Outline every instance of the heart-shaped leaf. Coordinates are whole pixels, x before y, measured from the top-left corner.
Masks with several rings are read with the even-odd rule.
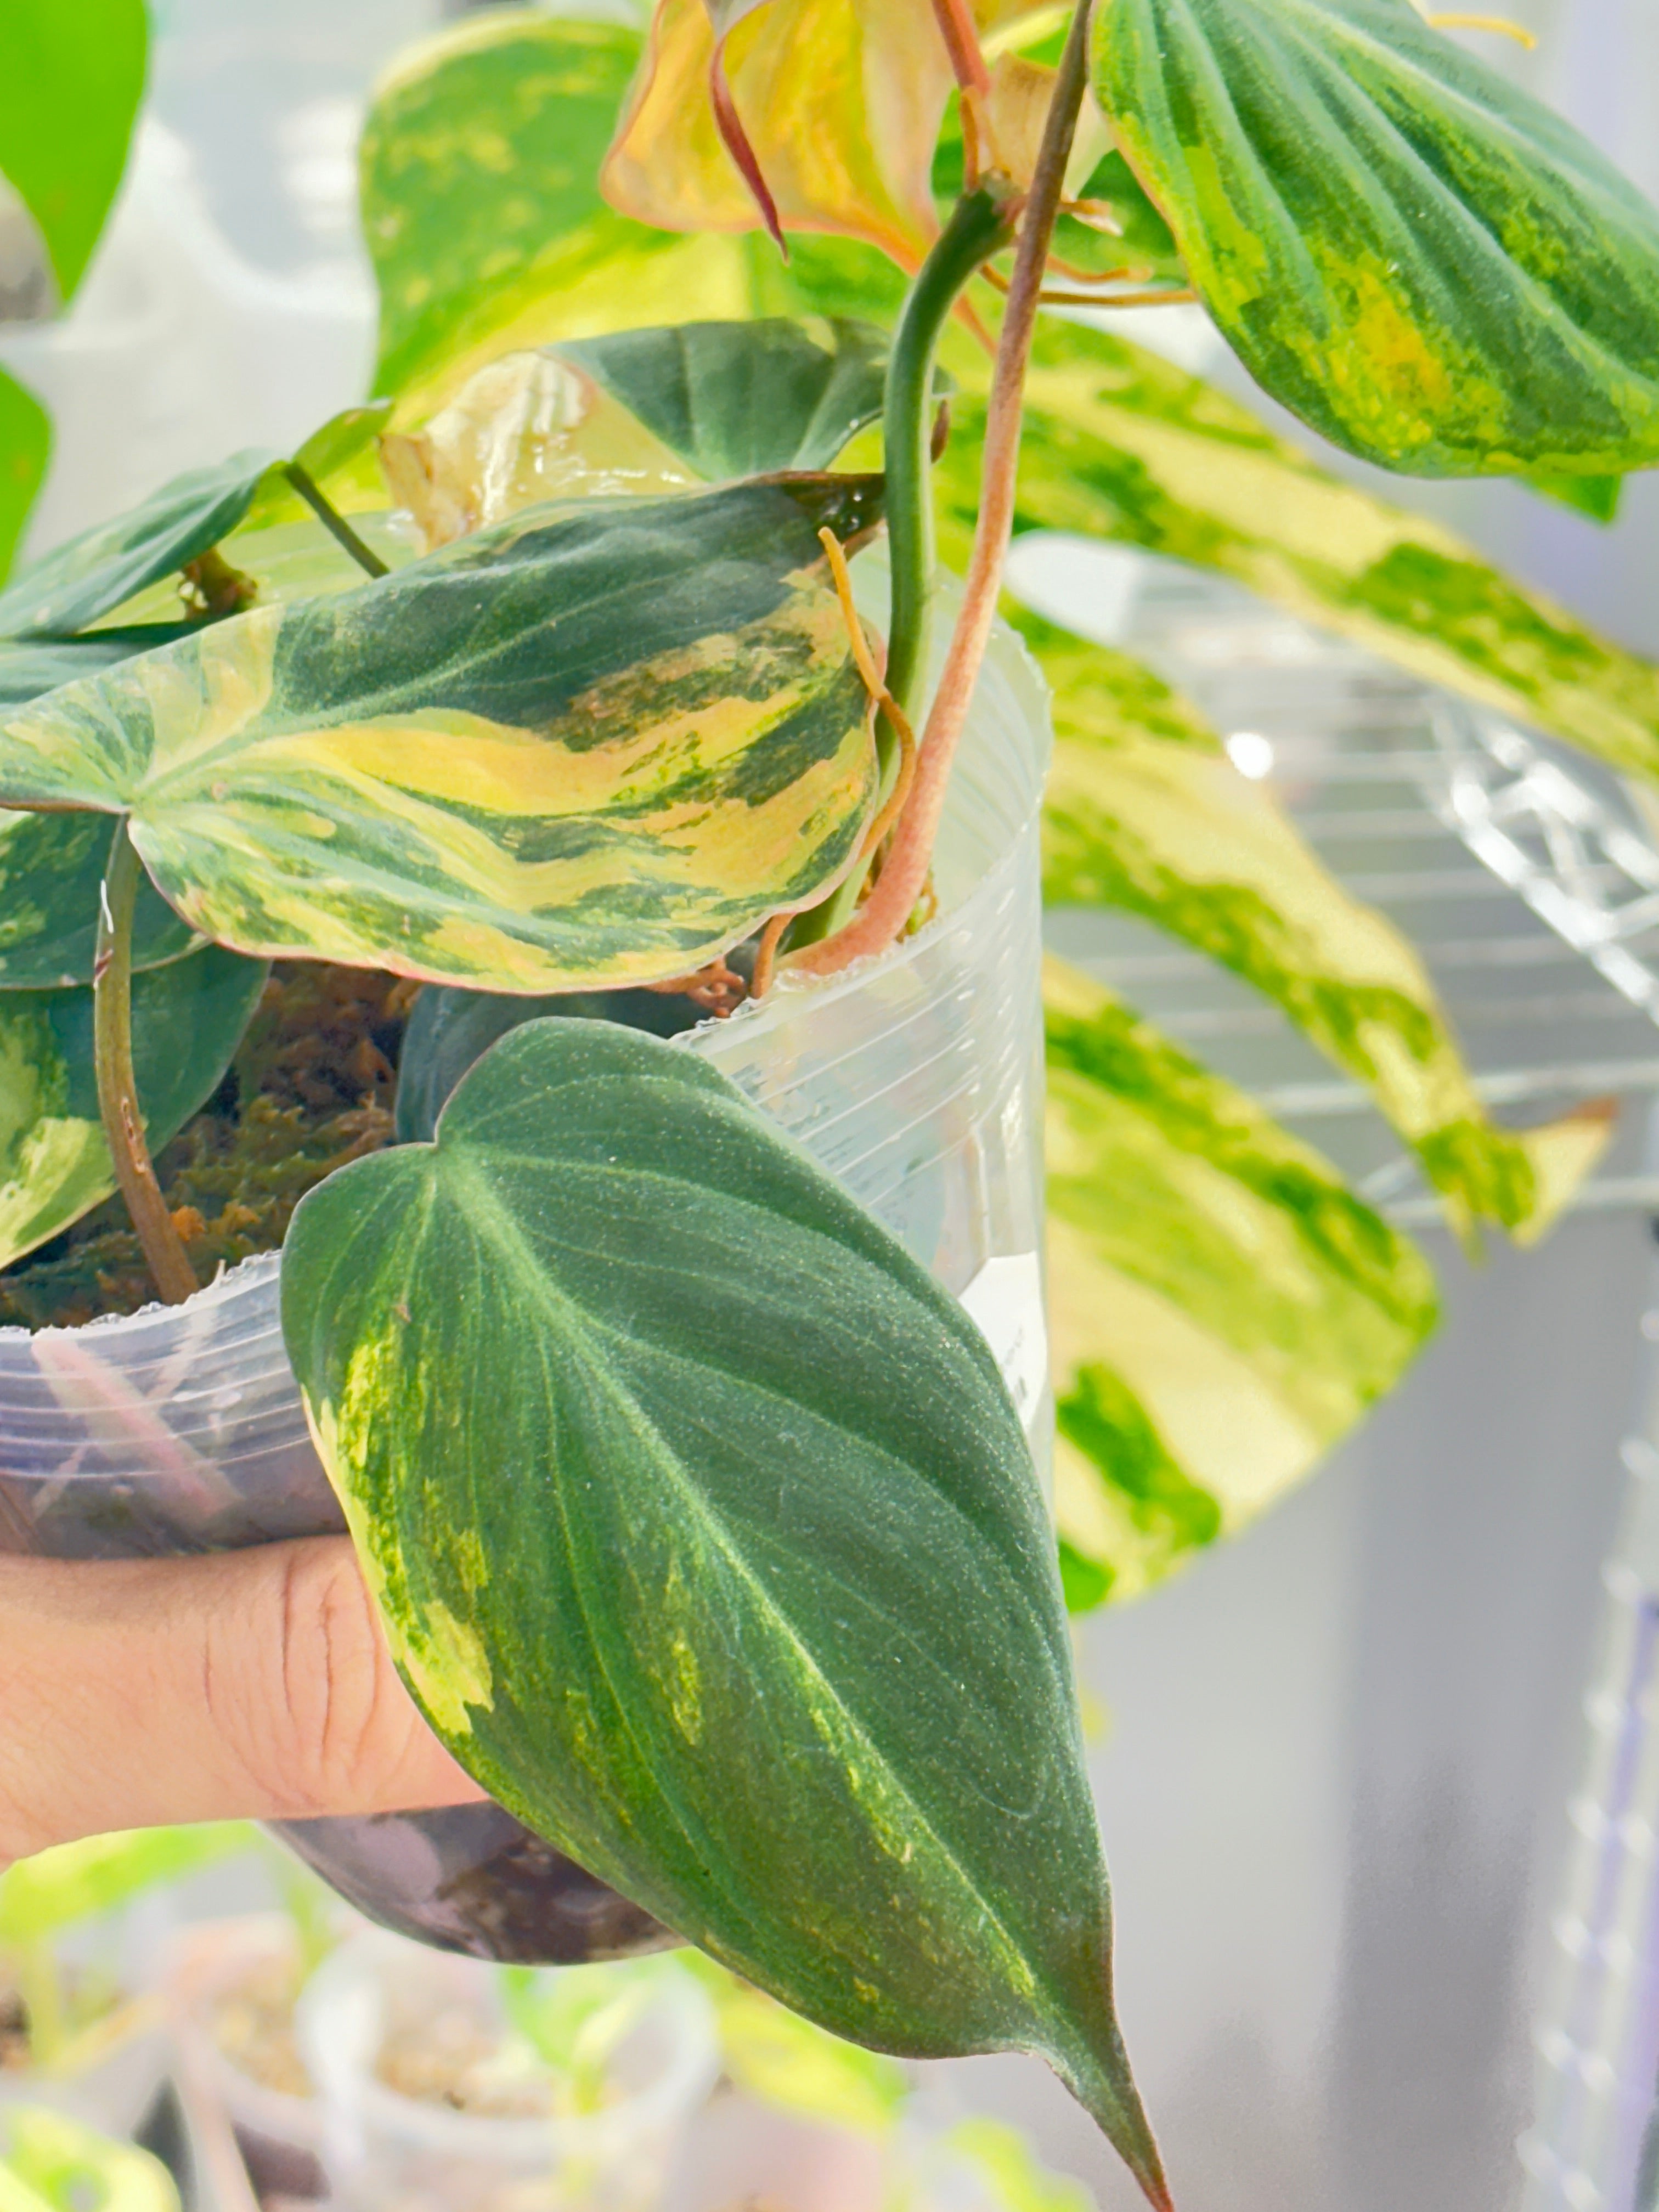
[[[465,1075],[499,1039],[532,1019],[555,1018],[617,1022],[659,1037],[672,1037],[692,1028],[708,1017],[687,996],[640,989],[527,997],[487,994],[456,987],[429,985],[422,991],[407,1023],[398,1058],[395,1123],[398,1142],[431,1141],[443,1106]]]
[[[92,988],[0,992],[0,1266],[8,1266],[109,1196],[116,1183],[100,1115],[94,1055]],[[156,1152],[210,1097],[223,1076],[258,1003],[268,971],[264,964],[210,945],[133,979],[133,1042],[137,1091],[150,1149]],[[100,823],[106,849],[109,825]]]
[[[209,551],[246,515],[272,456],[251,448],[213,467],[187,472],[173,479],[131,511],[79,534],[16,574],[0,596],[0,638],[67,636],[108,614],[133,595]]]
[[[813,471],[829,467],[854,435],[880,416],[890,343],[886,332],[871,324],[839,319],[813,325],[775,317],[755,321],[692,323],[566,342],[556,349],[561,357],[586,373],[705,480],[718,481],[789,470]]]
[[[1522,470],[1534,463],[1599,474],[1642,467],[1659,459],[1659,213],[1572,127],[1426,25],[1409,0],[1112,0],[1096,16],[1093,82],[1121,148],[1170,224],[1192,281],[1246,366],[1267,391],[1340,446],[1386,466],[1431,476]]]
[[[182,623],[100,631],[89,636],[10,641],[0,638],[0,708],[23,705],[60,686],[75,682],[143,651],[151,651],[189,634],[193,625]]]
[[[1329,1163],[1275,1125],[1249,1097],[1206,1071],[1082,974],[1050,959],[1044,972],[1048,1073],[1047,1136],[1050,1331],[1059,1418],[1055,1503],[1077,1588],[1089,1565],[1088,1601],[1134,1596],[1217,1539],[1237,1532],[1298,1482],[1399,1377],[1436,1321],[1434,1278],[1419,1251],[1346,1189]]]
[[[879,479],[803,476],[662,501],[595,501],[533,510],[357,591],[295,605],[259,607],[46,698],[0,720],[0,799],[130,813],[134,842],[167,899],[203,934],[254,955],[294,953],[523,992],[657,981],[696,967],[737,942],[772,911],[805,903],[837,879],[862,834],[875,779],[866,699],[816,532],[856,538],[879,516]]]
[[[684,1936],[831,2031],[896,2052],[933,2056],[1014,2045],[1048,2055],[1162,2203],[1161,2176],[1111,2014],[1109,1897],[1085,1772],[1052,1535],[1017,1413],[973,1323],[892,1238],[705,1061],[620,1026],[551,1020],[522,1027],[486,1054],[448,1103],[433,1146],[402,1146],[345,1168],[301,1201],[284,1248],[283,1326],[319,1449],[343,1501],[402,1671],[428,1717],[470,1771],[530,1826]]]
[[[45,476],[51,443],[50,421],[42,407],[25,388],[0,369],[0,580],[6,576]]]
[[[34,219],[49,254],[61,298],[67,301],[81,280],[118,187],[145,77],[148,19],[143,0],[81,0],[67,9],[57,0],[7,0],[3,20],[5,67],[0,73],[0,173],[15,188]]]

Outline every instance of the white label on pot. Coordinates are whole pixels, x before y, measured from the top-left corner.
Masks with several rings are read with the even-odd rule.
[[[1040,1260],[1036,1252],[991,1258],[961,1294],[960,1303],[981,1331],[998,1364],[1022,1420],[1029,1424],[1041,1400],[1047,1378],[1048,1349]]]

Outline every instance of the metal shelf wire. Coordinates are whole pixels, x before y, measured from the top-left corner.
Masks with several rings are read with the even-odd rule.
[[[1133,651],[1194,702],[1244,765],[1260,769],[1314,847],[1352,893],[1385,912],[1419,949],[1450,1016],[1483,1101],[1516,1123],[1541,1119],[1595,1096],[1642,1103],[1659,1091],[1659,845],[1621,780],[1592,763],[1269,607],[1243,590],[1170,562],[1047,532],[1018,542],[1011,574],[1018,594],[1037,611],[1087,636]],[[1067,911],[1052,918],[1053,943],[1328,1152],[1393,1219],[1425,1228],[1439,1223],[1439,1206],[1359,1086],[1340,1077],[1258,993],[1129,917]],[[1582,1211],[1659,1208],[1659,1179],[1642,1159],[1643,1113],[1626,1110],[1620,1137],[1576,1202]]]
[[[1243,765],[1264,770],[1304,833],[1348,888],[1385,910],[1416,944],[1456,1027],[1480,1096],[1494,1109],[1523,1122],[1608,1093],[1626,1106],[1614,1148],[1576,1200],[1579,1211],[1659,1210],[1659,850],[1641,805],[1613,775],[1191,571],[1085,541],[1028,538],[1017,550],[1014,584],[1030,605],[1082,634],[1132,650],[1194,699]],[[1553,1923],[1554,1963],[1537,2035],[1533,2124],[1518,2145],[1522,2212],[1659,2212],[1659,1363],[1648,1407],[1622,1454],[1629,1479],[1624,1531],[1605,1571],[1600,1656],[1584,1705],[1586,1744],[1562,1893]],[[1390,1139],[1361,1088],[1334,1074],[1272,1006],[1208,963],[1121,917],[1066,913],[1054,917],[1054,943],[1324,1149],[1392,1218],[1428,1227],[1439,1214],[1409,1155]],[[1659,1346],[1659,1308],[1641,1326]]]

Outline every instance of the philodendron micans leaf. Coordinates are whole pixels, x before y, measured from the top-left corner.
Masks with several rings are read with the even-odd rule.
[[[82,812],[0,811],[0,993],[92,983],[101,889],[112,831],[108,816]],[[161,967],[188,953],[201,939],[146,880],[140,887],[134,916],[132,958],[137,971]]]
[[[1192,282],[1247,368],[1267,392],[1340,447],[1387,467],[1433,476],[1522,471],[1535,463],[1602,474],[1659,461],[1659,214],[1580,133],[1426,24],[1409,0],[1112,0],[1095,18],[1093,82],[1121,149],[1171,227]]]
[[[398,1142],[431,1141],[444,1104],[467,1072],[501,1037],[532,1019],[556,1018],[617,1022],[659,1037],[672,1037],[696,1026],[708,1016],[685,995],[635,989],[528,997],[484,993],[453,986],[428,985],[420,994],[407,1023],[398,1058],[394,1127]]]
[[[1133,1597],[1216,1540],[1237,1532],[1297,1483],[1399,1377],[1436,1320],[1434,1278],[1419,1251],[1349,1191],[1328,1162],[1273,1123],[1250,1097],[1202,1068],[1106,991],[1061,962],[1045,963],[1049,1328],[1058,1412],[1055,1506],[1070,1556],[1092,1567],[1091,1601]]]
[[[974,1325],[898,1243],[706,1061],[619,1025],[547,1020],[503,1038],[459,1085],[429,1146],[404,1146],[345,1168],[301,1201],[284,1248],[283,1329],[319,1450],[342,1499],[401,1670],[429,1719],[469,1771],[538,1832],[741,1974],[831,2031],[902,2056],[1031,2048],[1053,2060],[1161,2204],[1168,2201],[1111,2010],[1109,1895],[1085,1765],[1053,1537],[1017,1413]]]
[[[1333,629],[1419,675],[1571,742],[1623,770],[1659,778],[1659,667],[1587,627],[1564,607],[1494,569],[1469,544],[1428,518],[1391,506],[1323,470],[1230,396],[1112,334],[1050,320],[1039,325],[1023,417],[1017,525],[1118,540],[1229,576],[1304,620]],[[983,399],[970,387],[954,402],[955,432],[937,473],[944,556],[963,566],[979,506]],[[985,376],[964,350],[957,358],[964,387]]]
[[[525,993],[661,980],[695,968],[738,942],[773,910],[804,904],[838,878],[862,835],[875,783],[866,699],[816,532],[857,539],[879,517],[879,479],[800,476],[660,501],[599,501],[529,510],[358,590],[288,606],[260,606],[0,719],[0,799],[129,813],[134,842],[163,895],[203,934],[254,955],[299,954]]]
[[[555,349],[558,356],[587,374],[706,481],[718,481],[781,471],[827,469],[854,436],[881,416],[890,342],[886,332],[873,325],[842,319],[808,323],[777,317],[757,320],[692,323],[564,342]]]
[[[0,1266],[6,1266],[67,1226],[115,1189],[115,1179],[100,1115],[94,1055],[92,988],[88,986],[55,990],[0,992]],[[223,1076],[258,1003],[267,975],[266,965],[210,945],[133,978],[132,1024],[137,1086],[150,1149],[156,1152],[210,1097]]]
[[[0,991],[91,982],[101,890],[112,833],[106,817],[73,812],[34,813],[0,810]],[[101,633],[97,637],[0,645],[0,713],[185,633],[161,629]],[[199,940],[147,881],[141,884],[134,915],[132,959],[135,969],[147,969],[180,957]]]
[[[0,597],[0,638],[66,636],[101,618],[143,589],[206,553],[246,515],[273,456],[252,448],[212,467],[192,471],[174,478],[131,510],[80,533],[15,574]]]
[[[1136,914],[1231,970],[1271,999],[1322,1053],[1370,1091],[1379,1109],[1414,1152],[1457,1225],[1493,1221],[1526,1242],[1547,1230],[1596,1156],[1582,1116],[1519,1132],[1498,1127],[1483,1108],[1423,961],[1384,914],[1353,897],[1331,872],[1267,786],[1244,779],[1192,707],[1133,659],[1026,618],[1023,629],[1054,689],[1056,743],[1043,811],[1043,899],[1048,908],[1103,908]]]

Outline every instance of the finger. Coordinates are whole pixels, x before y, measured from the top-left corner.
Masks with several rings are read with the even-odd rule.
[[[404,1809],[475,1800],[483,1796],[430,1732],[398,1677],[348,1540],[332,1537],[182,1560],[69,1563],[0,1556],[0,1863],[63,1840],[122,1827],[237,1817],[291,1818]]]

